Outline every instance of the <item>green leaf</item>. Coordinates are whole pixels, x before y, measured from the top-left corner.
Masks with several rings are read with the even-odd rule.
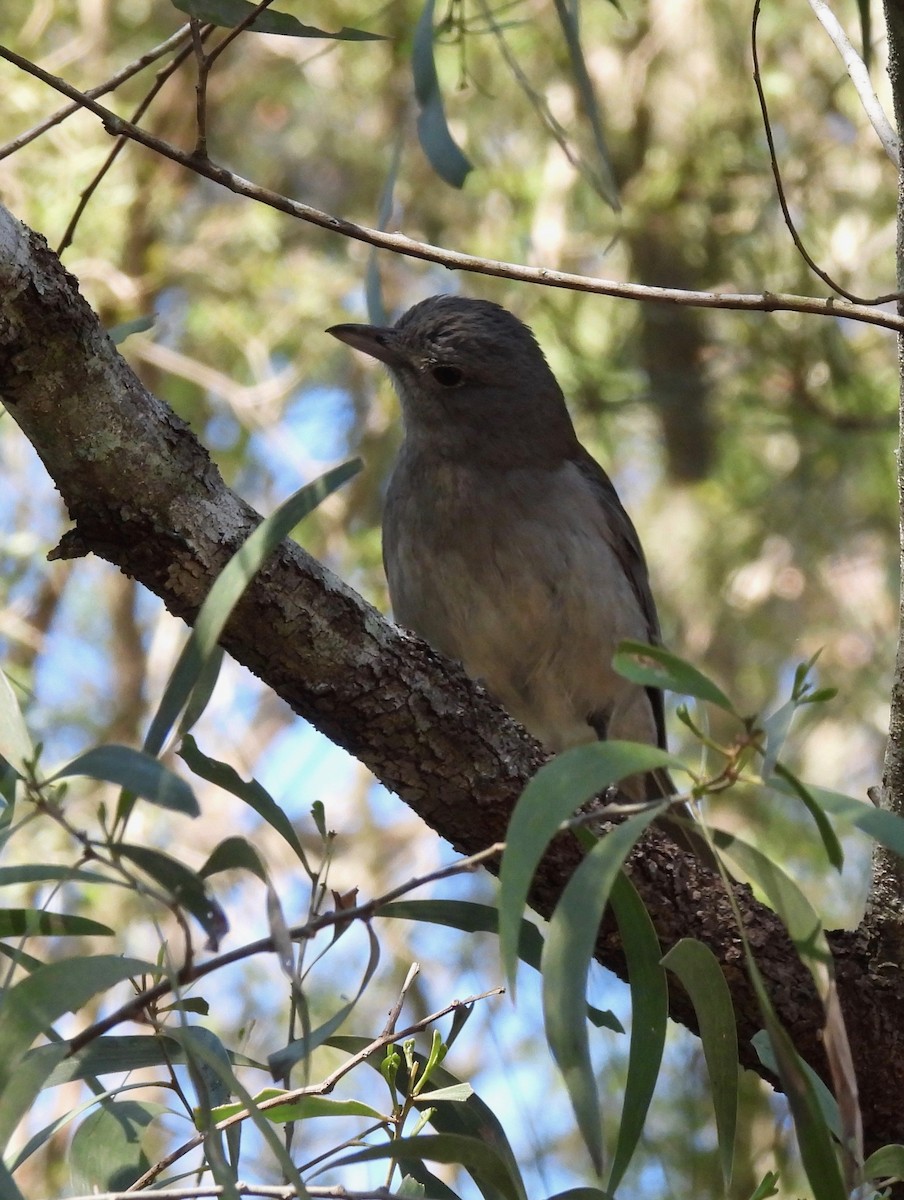
[[[2,1161],[0,1161],[0,1194],[6,1200],[25,1200],[21,1192],[16,1185],[10,1172]]]
[[[767,1171],[751,1195],[750,1200],[769,1200],[769,1198],[779,1194],[779,1190],[777,1186],[780,1176],[778,1172],[774,1171]]]
[[[208,948],[215,951],[229,927],[225,913],[218,903],[209,893],[203,879],[181,863],[160,851],[147,847],[118,842],[115,847],[117,853],[137,865],[169,894],[174,901],[196,918],[208,936]]]
[[[261,13],[248,28],[254,32],[308,38],[351,41],[386,40],[385,36],[343,26],[338,32],[327,32],[300,22],[292,15],[281,11],[270,9]],[[233,29],[252,12],[255,6],[245,0],[171,0],[177,9],[204,22]]]
[[[26,764],[34,760],[35,752],[16,694],[5,672],[0,669],[0,756],[21,776],[26,775]]]
[[[140,960],[109,955],[72,958],[40,966],[30,975],[7,990],[0,1001],[0,1046],[4,1047],[0,1061],[0,1151],[4,1150],[22,1112],[9,1105],[8,1089],[21,1065],[27,1050],[38,1035],[50,1029],[58,1018],[68,1011],[77,1012],[93,996],[130,977],[155,972],[153,966]]]
[[[154,1118],[167,1110],[162,1105],[130,1100],[116,1102],[106,1101],[82,1122],[72,1140],[69,1150],[69,1163],[72,1185],[80,1193],[124,1191],[150,1168],[151,1163],[143,1148],[142,1140],[147,1127]]]
[[[160,807],[177,811],[194,818],[200,814],[199,805],[189,784],[177,776],[152,755],[126,746],[113,744],[94,748],[80,755],[52,776],[50,782],[69,777],[86,777],[118,785]]]
[[[480,1140],[492,1149],[506,1163],[509,1175],[519,1178],[518,1160],[508,1141],[504,1130],[493,1110],[474,1093],[464,1103],[442,1104],[435,1107],[430,1118],[430,1124],[440,1133],[457,1135]],[[329,1039],[327,1044],[349,1054],[358,1054],[370,1044],[370,1039],[356,1036],[340,1035]],[[505,1193],[500,1191],[486,1175],[474,1175],[475,1181],[485,1200],[502,1200]],[[461,1086],[462,1081],[441,1065],[433,1071],[433,1081],[443,1087]],[[411,1091],[411,1081],[404,1062],[400,1062],[396,1078],[399,1091],[406,1096]],[[381,1064],[376,1055],[366,1060],[373,1070],[380,1072]],[[423,1055],[415,1054],[414,1058],[420,1072],[425,1068],[426,1060]],[[417,1108],[433,1107],[419,1097],[414,1102]],[[420,1179],[422,1173],[415,1162],[409,1168]]]
[[[520,1177],[511,1173],[509,1166],[492,1148],[480,1139],[453,1134],[437,1134],[396,1140],[387,1145],[370,1147],[334,1162],[334,1168],[360,1162],[390,1159],[407,1163],[412,1162],[431,1161],[463,1166],[479,1185],[483,1181],[508,1200],[525,1200],[525,1193]]]
[[[212,1032],[199,1026],[176,1027],[170,1031],[176,1039],[182,1042],[193,1072],[193,1079],[215,1095],[236,1096],[273,1155],[287,1186],[294,1187],[300,1200],[305,1200],[307,1194],[297,1169],[272,1125],[258,1109],[251,1095],[232,1071],[226,1050]],[[214,1174],[221,1186],[234,1186],[235,1174],[230,1174],[223,1158],[210,1116],[210,1111],[202,1108],[195,1111],[196,1123],[206,1135],[205,1144],[211,1168],[215,1156],[218,1164]],[[205,1065],[205,1075],[199,1079],[198,1068],[201,1063]],[[211,1087],[209,1082],[214,1076],[219,1082]],[[199,1100],[205,1099],[199,1093]]]
[[[44,910],[20,908],[1,908],[0,913],[0,937],[43,936],[113,936],[114,930],[91,919],[76,915],[55,913]]]
[[[254,779],[245,782],[230,765],[208,757],[199,749],[193,737],[185,735],[179,750],[179,756],[194,773],[240,799],[277,832],[288,844],[302,863],[306,863],[305,854],[291,821],[269,793]]]
[[[320,1117],[358,1116],[382,1122],[387,1120],[386,1116],[365,1103],[355,1100],[340,1101],[318,1096],[306,1096],[262,1111],[264,1116],[275,1123],[283,1123]],[[227,1104],[219,1106],[211,1111],[213,1122],[219,1122],[245,1110],[242,1104]],[[266,1088],[254,1095],[254,1101],[258,1105],[287,1093],[284,1089]]]
[[[611,903],[619,928],[627,962],[632,1007],[630,1048],[626,1084],[615,1151],[606,1188],[614,1194],[634,1154],[643,1133],[649,1107],[659,1075],[668,1022],[668,991],[666,974],[661,964],[661,948],[651,920],[630,879],[621,871],[612,888]]]
[[[419,923],[435,924],[457,929],[465,933],[484,932],[498,934],[499,914],[495,907],[468,901],[448,900],[404,900],[391,903],[379,910],[378,916],[409,920]],[[540,930],[529,921],[522,918],[517,952],[520,960],[540,971],[544,941]],[[595,1025],[623,1034],[624,1028],[612,1012],[600,1010],[587,1003],[587,1018]]]
[[[449,1086],[419,1093],[418,1100],[420,1104],[429,1104],[446,1101],[463,1102],[474,1094],[473,1089],[469,1083],[460,1083]]]
[[[41,864],[32,863],[0,868],[0,886],[16,885],[46,882],[80,882],[118,885],[118,881],[99,873],[65,865]]]
[[[528,783],[512,814],[500,869],[499,922],[500,952],[505,975],[514,995],[521,922],[531,882],[545,850],[563,822],[587,801],[624,777],[662,767],[681,766],[680,761],[655,747],[617,741],[606,741],[580,746],[560,754],[544,765]]]
[[[758,970],[753,963],[751,974],[774,1054],[778,1073],[791,1110],[803,1165],[814,1195],[821,1200],[846,1200],[847,1192],[843,1182],[836,1152],[836,1146],[803,1062],[797,1054],[790,1038],[779,1023],[770,1004]]]
[[[211,853],[199,872],[200,878],[206,878],[226,870],[244,869],[250,872],[266,884],[268,878],[266,869],[258,853],[246,838],[233,835],[220,842]]]
[[[419,106],[417,130],[420,143],[430,164],[443,181],[456,188],[461,188],[472,168],[471,163],[455,142],[448,128],[434,57],[434,16],[435,0],[426,0],[414,33],[412,52],[412,65],[415,93]]]
[[[880,1148],[868,1157],[864,1165],[864,1175],[866,1179],[879,1181],[888,1180],[904,1180],[904,1145],[892,1144]]]
[[[551,918],[543,956],[543,1014],[550,1049],[563,1077],[582,1137],[598,1174],[603,1169],[603,1145],[598,1092],[589,1046],[585,1010],[586,987],[589,967],[602,919],[614,882],[628,854],[654,818],[655,811],[647,811],[628,818],[595,844],[570,879]]]
[[[0,1096],[0,1146],[5,1147],[21,1120],[33,1112],[35,1103],[40,1093],[47,1084],[47,1080],[56,1065],[64,1059],[68,1048],[66,1041],[61,1041],[40,1047],[43,1053],[39,1058],[27,1055],[19,1062]]]
[[[100,1037],[60,1063],[47,1078],[45,1087],[52,1087],[75,1080],[133,1071],[185,1061],[183,1045],[172,1038],[161,1035],[108,1035]],[[38,1047],[30,1051],[26,1057],[26,1063],[33,1057],[39,1058],[57,1050],[55,1045]],[[237,1055],[231,1055],[233,1062],[265,1070],[264,1065]],[[182,1003],[189,1003],[184,997]]]
[[[812,817],[816,825],[830,864],[838,871],[842,871],[844,860],[843,851],[839,840],[825,814],[809,788],[780,763],[774,763],[774,775],[782,779],[788,786],[793,794],[800,799]]]
[[[160,752],[170,731],[189,702],[192,694],[231,614],[253,577],[292,529],[324,499],[360,470],[360,460],[352,460],[328,472],[292,495],[255,529],[228,562],[213,585],[200,610],[193,629],[173,671],[145,740],[144,750],[153,756]]]
[[[696,1014],[712,1093],[725,1195],[730,1191],[738,1108],[738,1054],[737,1031],[730,991],[717,958],[706,945],[694,939],[682,939],[662,958],[663,965],[676,974],[691,999]]]
[[[799,955],[812,974],[821,998],[825,1001],[831,975],[832,958],[820,918],[806,897],[789,876],[759,850],[731,835],[716,830],[714,837],[717,846],[723,849],[765,894],[768,902],[784,923]]]
[[[152,313],[119,324],[109,329],[107,333],[114,345],[120,345],[130,336],[134,334],[148,331],[153,327],[156,321],[156,316]]]
[[[806,791],[816,804],[826,811],[848,823],[904,859],[904,818],[890,811],[847,795],[807,784]],[[770,785],[776,790],[793,795],[798,794],[788,782],[784,784],[774,779]]]
[[[686,661],[658,646],[651,646],[639,641],[625,640],[620,643],[612,664],[619,674],[633,682],[671,691],[681,695],[689,695],[715,705],[734,716],[738,715],[729,699],[715,683]]]
[[[840,1142],[843,1136],[840,1114],[836,1100],[825,1083],[805,1061],[800,1060],[800,1066],[807,1077],[825,1122],[835,1139]],[[749,1040],[760,1060],[769,1071],[778,1077],[779,1071],[778,1061],[767,1031],[763,1028]]]

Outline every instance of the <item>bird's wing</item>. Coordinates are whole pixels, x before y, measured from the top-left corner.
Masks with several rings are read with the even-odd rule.
[[[574,458],[575,465],[588,483],[604,512],[611,539],[611,546],[632,588],[645,622],[649,643],[660,644],[661,636],[655,604],[650,587],[646,562],[638,535],[630,518],[624,508],[608,475],[583,446],[579,446]],[[653,713],[660,747],[666,748],[663,696],[661,690],[653,687],[646,689]]]

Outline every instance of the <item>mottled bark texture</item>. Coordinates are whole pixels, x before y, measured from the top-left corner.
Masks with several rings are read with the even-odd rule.
[[[887,962],[901,963],[904,959],[904,861],[880,846],[874,854],[872,888],[862,931],[879,947],[877,955]],[[892,811],[904,816],[904,589],[900,598],[899,633],[895,669],[892,683],[889,737],[886,750],[882,788],[877,800]],[[900,137],[904,129],[904,9],[900,0],[888,0],[885,7],[889,52],[889,74],[892,85],[896,126]],[[901,582],[904,587],[904,337],[898,336],[898,347],[900,383],[899,402],[898,487],[901,548]],[[904,167],[899,171],[896,245],[896,285],[900,295],[904,297]],[[904,315],[904,299],[898,301],[898,312]]]
[[[118,354],[47,244],[0,208],[0,391],[10,415],[37,450],[75,522],[57,556],[96,553],[161,597],[171,611],[190,623],[222,565],[260,518],[229,489],[185,423],[146,390]],[[509,812],[525,782],[544,759],[540,748],[455,667],[392,625],[294,543],[285,543],[248,589],[224,635],[223,646],[309,721],[356,756],[458,850],[472,853],[504,837]],[[662,837],[652,834],[631,858],[630,871],[667,950],[681,937],[698,937],[713,949],[723,966],[734,999],[744,1065],[757,1066],[748,1041],[761,1025],[728,899],[718,880]],[[904,1087],[904,985],[899,970],[872,974],[867,945],[853,934],[832,936],[841,993],[860,1080],[869,1147],[900,1138]],[[824,1074],[820,1006],[808,976],[774,915],[738,886],[735,895],[778,1013],[802,1055]],[[581,854],[573,839],[562,837],[546,856],[532,888],[531,904],[548,916]],[[616,931],[606,927],[596,949],[599,961],[624,977],[624,960]],[[693,1016],[685,997],[676,990],[672,1003],[673,1017],[693,1027]]]

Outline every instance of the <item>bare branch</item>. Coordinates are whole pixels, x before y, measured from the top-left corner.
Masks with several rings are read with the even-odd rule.
[[[851,43],[836,16],[824,0],[809,0],[811,8],[838,50],[851,81],[861,101],[863,107],[888,157],[897,167],[901,167],[900,145],[898,137],[873,88],[866,65]]]
[[[126,66],[105,82],[88,90],[84,95],[89,98],[97,98],[114,90],[152,63],[163,57],[172,50],[178,49],[190,36],[190,26],[186,24],[170,37]],[[0,147],[0,160],[13,154],[84,107],[82,101],[76,101],[59,110],[31,129],[8,142]]]
[[[904,316],[830,297],[821,299],[780,293],[745,294],[705,292],[624,283],[470,255],[357,224],[322,211],[255,184],[206,159],[180,149],[126,121],[63,80],[47,72],[6,47],[0,46],[0,56],[77,102],[100,118],[111,136],[127,136],[151,150],[228,189],[330,232],[405,256],[431,262],[453,269],[521,281],[531,284],[633,300],[737,311],[785,311],[805,313],[834,319],[845,318],[904,333]]]

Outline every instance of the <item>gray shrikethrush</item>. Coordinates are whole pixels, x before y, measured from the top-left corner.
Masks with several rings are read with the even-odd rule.
[[[401,402],[405,437],[389,483],[383,518],[383,556],[395,618],[479,680],[506,710],[552,751],[608,736],[665,746],[662,693],[622,679],[612,668],[613,653],[623,638],[659,643],[659,626],[640,540],[608,476],[578,440],[561,390],[531,331],[506,309],[487,301],[442,295],[412,306],[391,328],[341,323],[326,332],[387,365]],[[656,772],[623,786],[633,798],[659,798],[674,791],[665,772]]]

